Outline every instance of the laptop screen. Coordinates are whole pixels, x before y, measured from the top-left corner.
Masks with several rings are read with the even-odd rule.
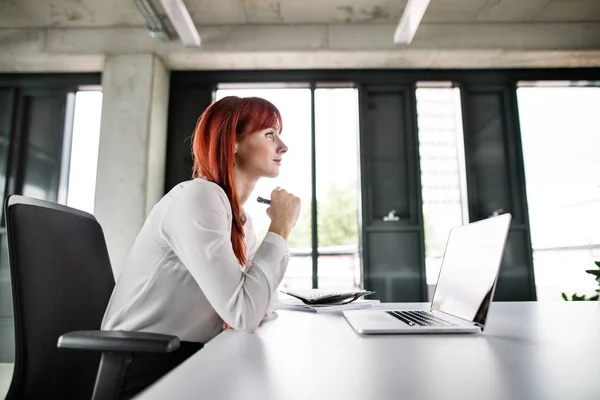
[[[486,219],[452,229],[449,236],[431,308],[483,325],[484,324],[496,281],[498,272],[502,258],[507,234],[511,218],[510,214],[504,214],[499,216]]]

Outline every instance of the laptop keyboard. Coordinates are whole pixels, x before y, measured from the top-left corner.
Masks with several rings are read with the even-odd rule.
[[[387,313],[400,320],[410,326],[453,326],[455,325],[426,311],[414,310],[416,311],[387,311]]]

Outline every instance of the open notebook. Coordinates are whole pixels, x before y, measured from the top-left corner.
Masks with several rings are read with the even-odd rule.
[[[298,299],[307,305],[342,305],[351,303],[362,297],[376,293],[373,291],[360,290],[356,291],[340,291],[338,292],[326,291],[315,289],[310,290],[280,291],[283,293]]]

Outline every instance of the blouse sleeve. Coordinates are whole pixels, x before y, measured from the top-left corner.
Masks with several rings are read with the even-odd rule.
[[[223,191],[214,184],[189,185],[175,194],[163,217],[161,228],[162,236],[189,271],[212,306],[224,321],[234,329],[250,332],[255,330],[265,315],[270,304],[272,296],[282,278],[281,266],[288,253],[287,242],[279,235],[269,232],[258,249],[247,268],[243,270],[233,251],[230,237],[231,227],[231,210],[229,202]]]
[[[277,280],[278,278],[277,287],[278,287],[284,276],[287,269],[288,264],[289,260],[289,253],[287,253],[282,260],[279,267],[277,274]],[[275,310],[279,308],[279,298],[278,293],[276,288],[272,294],[272,297],[266,314],[268,315],[275,311]]]

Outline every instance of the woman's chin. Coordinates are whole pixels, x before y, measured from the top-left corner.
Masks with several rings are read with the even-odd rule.
[[[264,175],[264,177],[269,178],[274,178],[278,177],[280,173],[279,169],[275,170],[270,171]]]

